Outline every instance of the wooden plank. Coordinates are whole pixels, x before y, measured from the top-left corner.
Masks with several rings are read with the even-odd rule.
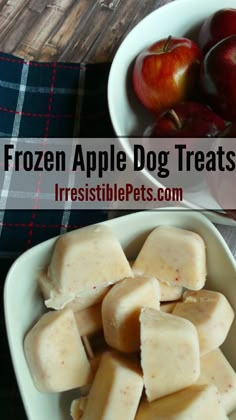
[[[53,0],[48,3],[43,14],[39,14],[38,18],[30,28],[13,53],[27,59],[32,59],[36,60],[42,48],[45,44],[51,34],[51,33],[64,18],[64,16],[67,11],[71,6],[73,4],[73,0]]]
[[[159,0],[153,1],[145,0],[51,0],[0,0],[0,50],[9,52],[24,58],[44,61],[53,60],[78,62],[84,60],[91,62],[106,61],[111,60],[123,39],[136,23],[147,14],[169,0]]]
[[[113,57],[123,38],[126,34],[130,31],[132,22],[141,16],[144,17],[153,10],[153,3],[148,0],[141,0],[143,1],[138,3],[141,5],[137,7],[137,0],[129,0],[116,9],[113,14],[111,21],[109,23],[109,27],[103,29],[96,41],[93,45],[90,50],[85,53],[83,60],[87,62],[93,62],[112,61]]]
[[[110,53],[109,56],[109,60],[112,61],[117,50],[121,44],[122,42],[128,34],[142,19],[162,5],[166,4],[169,1],[173,1],[171,0],[158,0],[155,2],[151,2],[147,0],[146,0],[141,3],[140,7],[136,9],[136,13],[134,14],[133,18],[130,22],[130,24],[127,28],[127,29],[122,32],[118,42],[115,44],[113,49]],[[89,61],[93,61],[94,57],[92,56],[93,51],[91,51],[88,56]],[[100,53],[98,49],[97,54],[98,58]]]
[[[142,2],[141,6],[138,9],[132,21],[130,26],[129,31],[135,26],[146,16],[158,8],[163,4],[166,3],[166,0],[160,0],[157,2],[147,2],[149,1]]]
[[[6,37],[7,37],[9,33],[14,33],[14,32],[16,28],[16,23],[18,19],[21,15],[27,6],[28,2],[28,0],[18,0],[17,2],[13,0],[8,0],[3,6],[0,12],[0,26],[1,30],[0,43],[0,48],[4,51],[8,52],[7,47],[5,48],[4,41]]]
[[[3,7],[4,6],[5,6],[8,0],[1,0],[0,3],[0,11]]]
[[[59,58],[60,61],[70,61],[77,62],[82,61],[85,51],[89,50],[99,35],[101,29],[105,27],[109,27],[109,23],[112,16],[113,10],[108,8],[101,7],[97,2],[91,13],[87,17],[82,26],[76,28],[75,32],[68,45],[60,55]]]
[[[14,53],[15,49],[20,41],[25,35],[28,31],[28,27],[29,27],[33,26],[37,18],[37,14],[34,12],[29,11],[27,8],[22,11],[21,12],[17,20],[16,21],[15,29],[13,30],[9,30],[3,41],[1,42],[0,47],[2,49],[10,53]],[[26,24],[27,21],[27,26]]]
[[[110,22],[109,27],[105,28],[90,50],[85,53],[84,61],[89,62],[93,62],[112,61],[117,50],[124,39],[133,28],[135,26],[145,17],[152,12],[165,4],[176,0],[157,0],[153,1],[147,0],[140,0],[133,3],[130,0],[126,2],[121,2],[119,10],[114,13],[113,16],[112,22]],[[129,21],[128,25],[125,24]]]
[[[45,9],[47,5],[48,1],[49,0],[31,0],[29,5],[29,9],[33,11],[35,11],[39,13],[42,13]]]
[[[122,0],[98,0],[98,2],[101,7],[105,7],[110,9],[115,10]]]
[[[54,30],[51,36],[46,42],[42,48],[38,57],[39,61],[44,61],[49,59],[56,60],[69,44],[71,39],[73,38],[77,29],[82,27],[85,23],[88,16],[92,11],[95,6],[94,0],[82,0],[75,2],[73,6],[66,17],[62,22],[61,26],[56,30]]]

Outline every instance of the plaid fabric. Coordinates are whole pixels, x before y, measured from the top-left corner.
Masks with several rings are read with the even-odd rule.
[[[107,101],[107,82],[110,64],[84,65],[85,64],[44,63],[30,62],[1,53],[0,58],[0,137],[9,137],[112,137],[114,133],[110,122]],[[4,187],[4,198],[2,197],[0,216],[0,256],[13,256],[42,241],[70,229],[74,229],[86,224],[92,223],[105,217],[102,212],[71,212],[67,210],[58,212],[52,211],[47,212],[31,211],[18,212],[12,211],[4,211],[7,201],[7,183]]]
[[[0,53],[0,137],[41,137],[45,139],[49,137],[112,137],[114,134],[109,117],[107,102],[107,82],[110,64],[95,64],[39,63],[26,61],[10,55]],[[107,216],[106,212],[100,211],[71,211],[66,209],[62,211],[4,211],[7,203],[7,189],[11,183],[4,185],[4,197],[2,197],[0,213],[0,252],[1,264],[0,285],[2,293],[5,276],[14,259],[25,250],[51,237],[82,226],[105,220]],[[11,363],[5,331],[3,309],[1,309],[0,322],[0,356],[2,363],[2,371],[0,384],[1,419],[8,420],[15,418],[25,420],[26,416],[17,387]]]
[[[0,137],[104,137],[110,137],[114,135],[110,121],[107,104],[107,82],[110,65],[106,63],[102,64],[78,64],[29,62],[0,52]]]

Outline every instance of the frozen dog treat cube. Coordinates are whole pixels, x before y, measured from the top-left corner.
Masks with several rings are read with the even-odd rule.
[[[66,308],[70,308],[74,312],[80,311],[87,308],[97,304],[102,301],[107,292],[109,291],[110,287],[105,287],[99,290],[95,290],[92,292],[85,295],[72,298],[70,294],[66,295],[62,292],[60,292],[53,288],[53,285],[48,276],[46,271],[40,273],[38,280],[40,289],[43,296],[45,300],[46,307],[51,308],[58,310]]]
[[[89,335],[93,334],[102,330],[101,304],[97,304],[97,305],[92,306],[83,310],[79,311],[75,313],[74,314],[78,329],[81,336],[85,335]]]
[[[135,363],[130,360],[112,352],[108,353],[105,353],[102,358],[90,390],[83,415],[83,420],[96,420],[100,419],[105,420],[119,420],[123,419],[128,420],[134,420],[135,416],[140,400],[143,388],[143,381],[141,373]]]
[[[44,301],[46,308],[52,308],[58,310],[66,308],[70,308],[74,312],[76,312],[88,308],[101,302],[104,297],[107,293],[111,287],[104,287],[106,288],[99,289],[92,293],[85,293],[84,295],[80,295],[73,297],[70,295],[60,291],[59,292],[55,289],[52,289],[50,293],[50,297]]]
[[[53,298],[56,299],[59,293],[62,306],[64,297],[66,305],[76,297],[83,299],[89,295],[90,297],[97,292],[99,293],[107,287],[126,277],[134,277],[127,259],[119,242],[108,227],[101,225],[86,228],[73,231],[61,236],[56,243],[48,269],[48,274],[49,280],[53,285],[54,294],[47,306],[54,308],[53,302]]]
[[[206,264],[205,245],[203,239],[196,233],[186,230],[169,226],[160,226],[155,229],[149,234],[132,267],[133,271],[136,275],[144,275],[157,278],[159,280],[170,285],[174,285],[183,286],[188,289],[195,290],[199,290],[204,286],[206,278]]]
[[[219,348],[213,351],[201,357],[200,362],[200,376],[196,383],[200,385],[205,384],[214,384],[217,388],[219,392],[221,399],[223,405],[228,415],[229,414],[236,409],[236,374],[235,372]]]
[[[43,392],[61,392],[88,384],[90,380],[91,370],[76,324],[73,313],[69,308],[61,311],[51,311],[43,315],[33,328],[28,333],[24,341],[24,348],[26,359],[28,363],[33,380],[37,389]]]
[[[186,291],[183,297],[183,302],[177,303],[173,311],[174,315],[185,318],[192,322],[196,327],[198,332],[201,356],[217,348],[224,342],[234,318],[234,313],[232,308],[224,295],[218,292],[206,290],[201,290],[197,292]]]
[[[87,397],[81,397],[77,399],[72,401],[70,410],[70,414],[73,420],[78,420],[82,419],[83,414],[85,409],[85,406],[87,401]]]
[[[198,338],[196,329],[192,323],[186,320],[164,312],[149,308],[144,308],[141,313],[140,319],[141,327],[141,364],[143,372],[145,389],[148,400],[151,401],[182,389],[191,385],[198,379],[200,372],[200,363]]]
[[[160,308],[161,311],[168,313],[172,313],[176,304],[176,302],[171,302],[167,303],[161,303]]]
[[[172,301],[180,299],[182,295],[183,291],[183,287],[178,285],[170,285],[161,281],[158,280],[160,288],[160,301],[163,302],[168,301]],[[129,262],[131,267],[133,266],[134,262],[134,260],[130,261]]]
[[[177,300],[180,298],[181,298],[183,291],[183,287],[178,285],[172,286],[174,285],[170,285],[161,281],[159,281],[160,291],[160,300],[161,302]],[[133,265],[135,260],[131,260],[129,261],[131,268]]]
[[[140,346],[140,328],[139,317],[142,307],[146,306],[159,309],[160,305],[159,301],[160,297],[160,291],[158,282],[154,278],[137,277],[133,278],[128,278],[113,286],[102,302],[102,319],[105,339],[108,345],[122,352],[134,352],[139,350]]]
[[[183,291],[183,290],[182,286],[178,286],[168,285],[168,284],[161,281],[159,281],[160,289],[160,301],[162,302],[171,301],[175,301],[181,298]]]
[[[216,388],[214,385],[208,386],[207,385],[199,386],[194,385],[184,389],[175,393],[154,401],[150,403],[146,402],[141,403],[135,420],[203,420],[226,420],[228,418],[222,405]]]

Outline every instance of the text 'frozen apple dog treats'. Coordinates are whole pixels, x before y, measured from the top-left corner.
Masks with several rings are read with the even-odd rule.
[[[204,286],[206,279],[206,258],[205,245],[203,239],[196,233],[186,230],[170,226],[160,226],[155,229],[149,234],[132,267],[133,271],[136,275],[143,275],[152,276],[165,283],[172,285],[182,286],[191,290],[199,290]]]
[[[102,225],[98,225],[67,233],[57,240],[47,272],[48,280],[51,285],[49,296],[45,303],[47,307],[55,309],[60,309],[67,306],[75,300],[73,310],[83,309],[101,301],[111,285],[126,277],[132,277],[133,273],[119,241],[108,227]]]

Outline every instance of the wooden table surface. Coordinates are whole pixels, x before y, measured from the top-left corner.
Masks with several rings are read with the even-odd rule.
[[[111,61],[122,40],[131,29],[146,15],[169,0],[47,0],[0,0],[0,50],[14,54],[26,59],[44,61],[63,61],[78,62],[82,61],[91,62]]]
[[[41,61],[61,61],[78,62],[82,61],[91,63],[108,61],[112,61],[117,49],[128,32],[145,16],[170,0],[46,0],[0,0],[0,50],[14,54],[25,59]],[[236,258],[236,227],[217,225],[217,226],[229,245],[232,252]]]

